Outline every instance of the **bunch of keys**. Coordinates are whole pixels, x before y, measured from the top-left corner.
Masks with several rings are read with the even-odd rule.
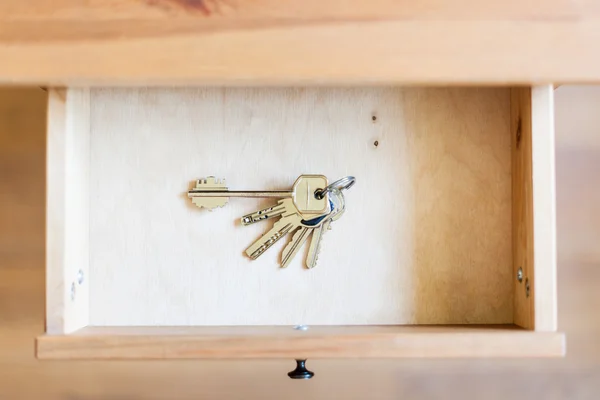
[[[312,234],[312,238],[306,262],[307,268],[312,268],[316,265],[324,232],[331,229],[331,223],[341,217],[345,210],[345,201],[342,191],[350,188],[355,182],[355,178],[351,176],[345,177],[329,185],[326,177],[321,175],[301,175],[294,184],[291,190],[265,191],[229,191],[224,182],[211,177],[197,181],[196,187],[188,192],[188,196],[197,207],[211,209],[225,205],[230,197],[281,198],[278,204],[241,217],[241,222],[245,226],[272,218],[279,218],[270,230],[254,243],[246,249],[246,254],[252,259],[256,259],[283,237],[290,233],[294,233],[291,241],[283,250],[281,260],[281,267],[287,267],[291,261]]]

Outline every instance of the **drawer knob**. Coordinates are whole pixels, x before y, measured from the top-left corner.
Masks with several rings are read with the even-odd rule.
[[[298,360],[297,358],[296,363],[296,368],[292,371],[288,372],[288,376],[292,379],[310,379],[314,376],[313,372],[306,369],[306,360]]]

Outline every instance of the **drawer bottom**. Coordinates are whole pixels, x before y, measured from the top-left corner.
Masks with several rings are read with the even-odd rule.
[[[401,357],[424,358],[469,357],[546,357],[564,356],[565,341],[563,333],[527,331],[514,325],[455,326],[312,326],[304,330],[281,326],[277,327],[86,327],[68,335],[44,335],[37,339],[37,357],[43,359],[175,359],[220,358],[354,358],[364,357],[387,358]]]

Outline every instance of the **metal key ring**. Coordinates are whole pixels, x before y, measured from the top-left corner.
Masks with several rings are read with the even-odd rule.
[[[319,189],[315,191],[315,196],[317,199],[321,199],[328,193],[329,193],[335,189],[340,191],[349,189],[351,187],[355,184],[356,180],[355,176],[346,176],[334,182],[323,189]]]

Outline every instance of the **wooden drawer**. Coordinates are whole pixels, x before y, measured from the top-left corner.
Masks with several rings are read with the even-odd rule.
[[[553,101],[552,86],[511,88],[410,87],[308,88],[106,88],[50,90],[48,116],[47,248],[47,332],[36,341],[39,358],[144,359],[176,358],[321,357],[496,357],[563,356],[565,338],[557,331]],[[185,195],[194,180],[211,174],[228,179],[230,188],[278,189],[288,187],[302,173],[323,173],[331,179],[354,174],[358,183],[346,193],[347,212],[326,236],[317,268],[305,270],[300,256],[285,270],[276,265],[283,242],[252,262],[242,251],[271,225],[267,223],[243,227],[236,223],[240,216],[270,204],[272,200],[234,199],[224,208],[211,212],[193,207]]]

